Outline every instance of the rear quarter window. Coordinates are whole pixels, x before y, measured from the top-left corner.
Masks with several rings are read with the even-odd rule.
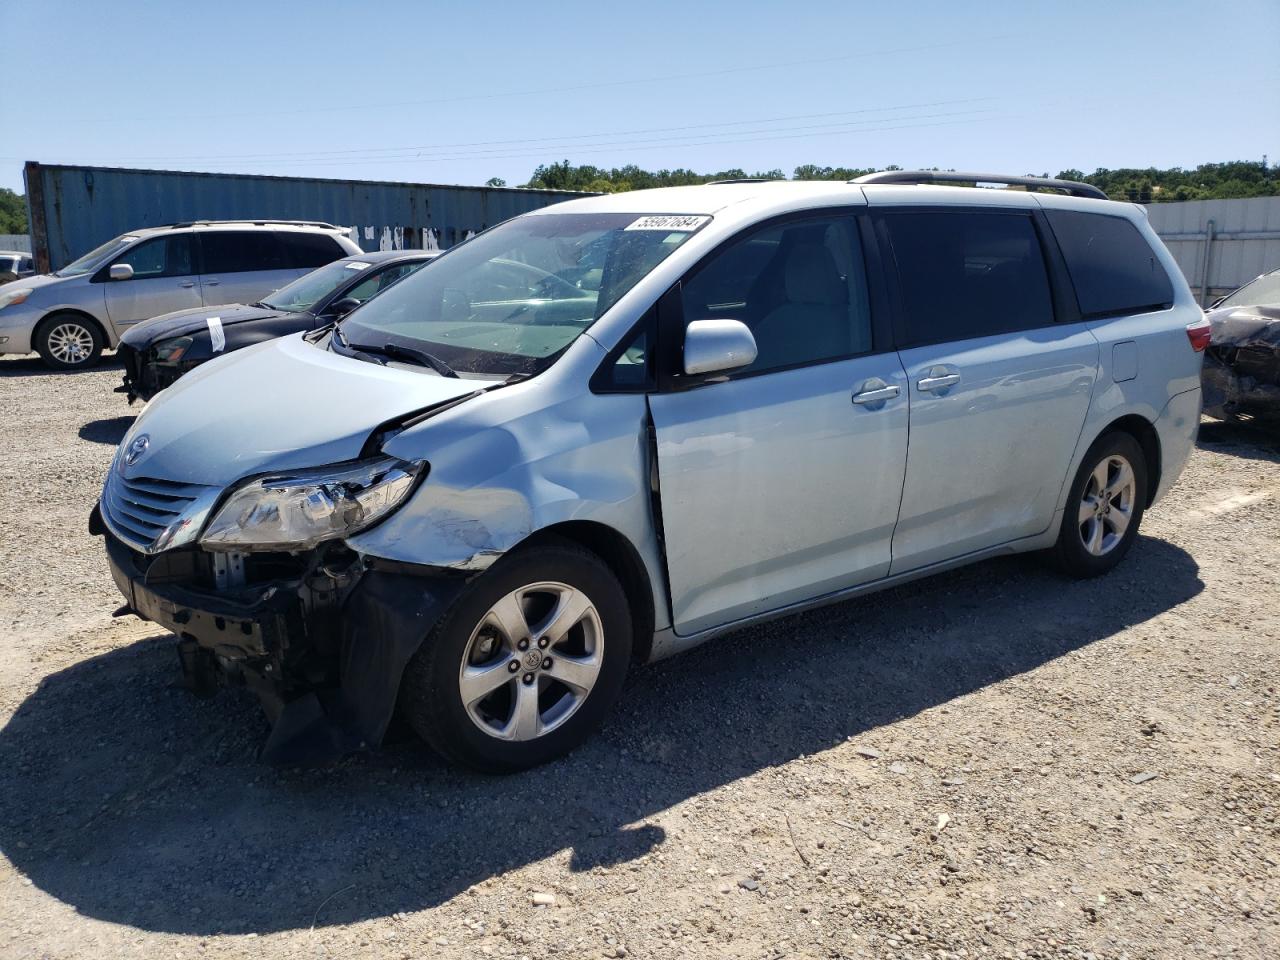
[[[278,235],[284,246],[287,267],[298,268],[313,268],[321,266],[348,255],[333,237],[325,234],[281,231]]]
[[[1108,316],[1169,307],[1174,299],[1173,285],[1154,251],[1137,227],[1126,218],[1078,211],[1049,210],[1046,216],[1062,251],[1081,312],[1087,318]]]

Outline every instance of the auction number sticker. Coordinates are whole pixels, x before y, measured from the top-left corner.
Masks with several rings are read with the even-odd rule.
[[[221,322],[220,317],[215,316],[206,318],[207,328],[209,332],[211,341],[211,352],[216,353],[221,352],[225,347],[226,343],[224,330]]]
[[[624,229],[627,230],[650,230],[692,232],[697,230],[712,218],[708,215],[651,215],[638,218]]]

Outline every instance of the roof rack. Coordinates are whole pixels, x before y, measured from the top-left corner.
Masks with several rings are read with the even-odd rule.
[[[704,185],[721,185],[745,183],[774,182],[784,182],[771,177],[745,177],[743,178],[738,178],[709,181]]]
[[[218,220],[193,220],[160,225],[172,229],[185,228],[200,225],[235,224],[271,225],[312,226],[321,228],[338,230],[342,228],[327,222],[319,221],[299,220],[252,219],[244,218],[242,219]]]
[[[940,183],[992,183],[1021,186],[1032,188],[1061,190],[1072,196],[1106,200],[1107,196],[1101,189],[1090,184],[1075,181],[1037,177],[949,171],[894,171],[878,171],[847,182],[855,184],[917,184]]]

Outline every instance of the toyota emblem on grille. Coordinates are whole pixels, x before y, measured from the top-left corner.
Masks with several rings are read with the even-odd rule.
[[[149,435],[143,434],[132,441],[127,448],[124,459],[125,464],[129,466],[133,465],[142,457],[149,447]]]

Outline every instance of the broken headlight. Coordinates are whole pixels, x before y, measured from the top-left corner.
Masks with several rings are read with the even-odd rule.
[[[382,520],[403,503],[426,468],[426,463],[383,458],[256,479],[233,491],[203,533],[201,543],[209,549],[285,551],[309,549],[324,541],[351,535]]]
[[[183,336],[162,341],[153,347],[156,360],[163,363],[176,363],[182,358],[193,342],[193,337]]]

